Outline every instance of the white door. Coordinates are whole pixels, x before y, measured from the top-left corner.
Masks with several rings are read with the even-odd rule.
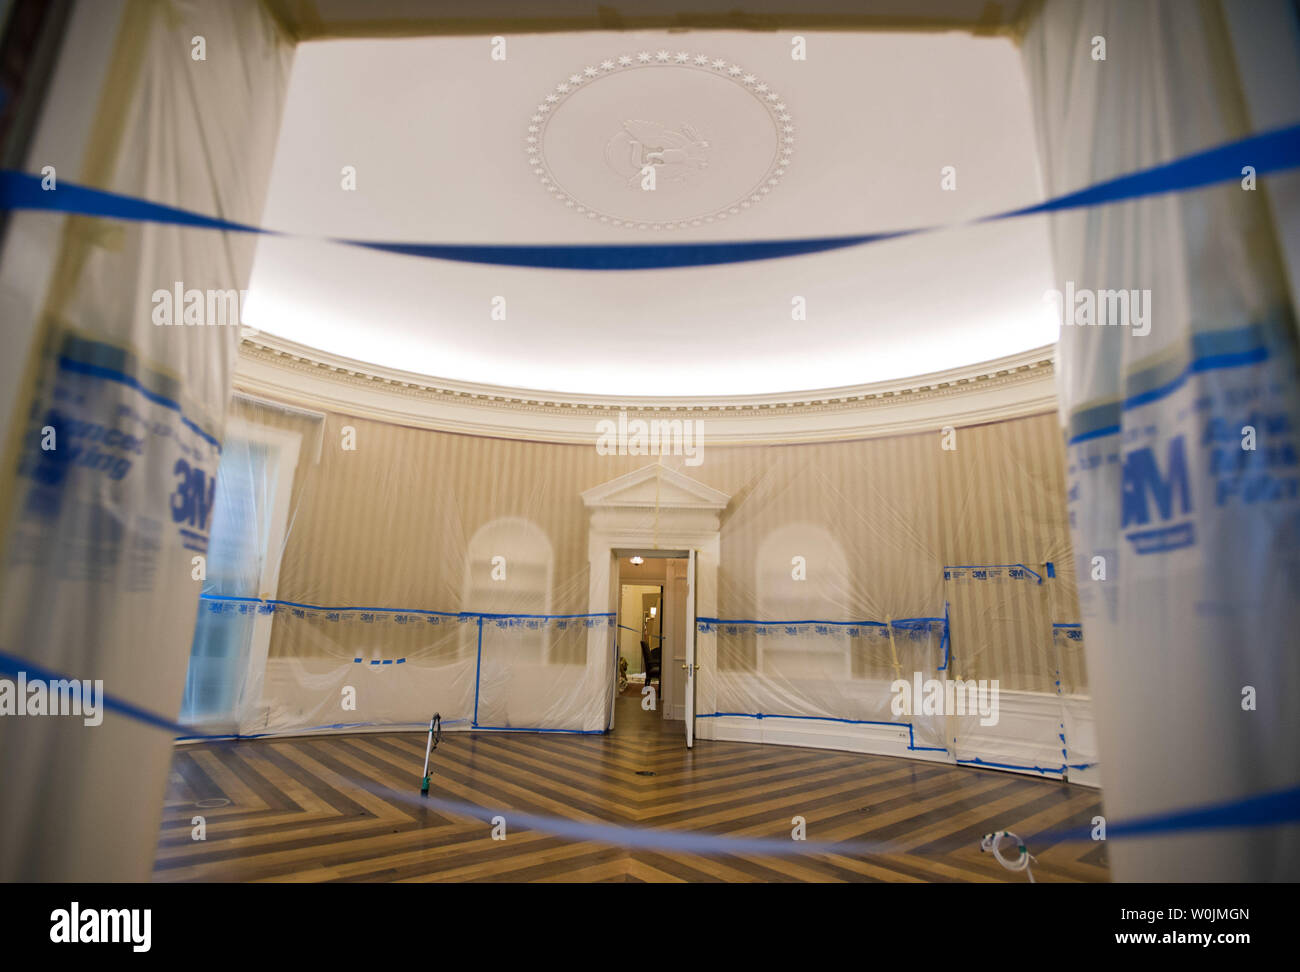
[[[609,652],[611,667],[608,704],[608,731],[614,730],[616,703],[618,693],[619,623],[621,606],[621,588],[620,565],[618,556],[612,549],[609,555],[610,559],[609,572],[609,598],[608,609],[613,615],[614,622],[611,627],[613,644]]]
[[[696,553],[694,549],[688,552],[684,640],[685,662],[682,666],[685,676],[685,689],[684,694],[686,743],[688,748],[693,748],[695,708],[695,688],[698,665],[696,661],[696,617],[695,581],[696,573]]]

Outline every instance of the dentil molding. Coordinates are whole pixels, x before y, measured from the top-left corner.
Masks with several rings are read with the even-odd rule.
[[[867,438],[937,430],[947,426],[974,425],[1057,410],[1052,345],[978,364],[897,380],[811,391],[723,397],[614,397],[538,391],[442,379],[364,363],[246,328],[241,341],[234,379],[236,389],[246,394],[304,407],[411,426],[467,434],[539,441],[594,444],[600,435],[596,424],[626,411],[630,418],[702,421],[708,445],[793,443]]]

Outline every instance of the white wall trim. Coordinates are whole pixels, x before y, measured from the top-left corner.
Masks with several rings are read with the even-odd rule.
[[[646,417],[705,420],[708,445],[830,441],[939,430],[946,425],[973,425],[1057,410],[1053,345],[991,361],[899,380],[811,391],[729,397],[667,398],[612,398],[483,385],[437,378],[382,367],[335,355],[246,328],[235,369],[235,387],[244,392],[322,410],[416,427],[483,436],[595,445],[598,421],[624,411]]]
[[[977,738],[964,739],[956,754],[909,749],[909,731],[903,727],[783,719],[778,716],[696,718],[697,738],[841,750],[957,765],[957,758],[965,760],[977,757],[987,763],[1001,763],[1005,766],[973,766],[985,769],[998,769],[1043,779],[1061,780],[1060,774],[1013,769],[1008,766],[1057,766],[1062,762],[1058,740],[1061,722],[1065,722],[1067,739],[1073,739],[1067,760],[1072,764],[1096,761],[1082,754],[1095,752],[1095,735],[1092,730],[1091,699],[1082,696],[1060,697],[1050,693],[1000,692],[1000,724],[984,729]],[[1067,777],[1070,782],[1099,788],[1100,774],[1095,765],[1086,770],[1070,769]]]

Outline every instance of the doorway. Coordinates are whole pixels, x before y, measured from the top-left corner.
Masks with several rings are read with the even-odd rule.
[[[681,667],[685,664],[686,588],[688,558],[685,551],[649,551],[615,550],[616,632],[616,661],[612,693],[611,730],[632,725],[645,726],[652,722],[682,721],[686,681]]]
[[[731,496],[659,463],[651,463],[584,491],[581,497],[589,512],[588,554],[590,568],[589,611],[613,619],[618,612],[620,559],[635,555],[686,560],[684,595],[681,599],[681,629],[675,627],[672,586],[666,583],[664,631],[682,630],[681,659],[675,653],[666,662],[664,688],[675,707],[677,694],[673,679],[681,679],[683,741],[689,749],[695,737],[694,709],[701,692],[706,713],[716,710],[712,639],[705,639],[697,660],[696,615],[705,618],[716,616],[718,563],[720,552],[720,518]],[[592,629],[587,660],[596,685],[606,684],[608,703],[604,723],[590,728],[613,729],[617,682],[615,647],[607,629]],[[700,735],[711,736],[713,726],[706,721]]]

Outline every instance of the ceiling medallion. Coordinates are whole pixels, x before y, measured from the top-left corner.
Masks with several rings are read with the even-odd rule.
[[[735,217],[762,201],[780,183],[791,162],[796,132],[789,107],[773,89],[736,63],[686,51],[657,50],[626,54],[589,65],[558,83],[531,115],[525,146],[528,163],[546,191],[568,209],[594,222],[638,230],[672,230],[703,226]]]

